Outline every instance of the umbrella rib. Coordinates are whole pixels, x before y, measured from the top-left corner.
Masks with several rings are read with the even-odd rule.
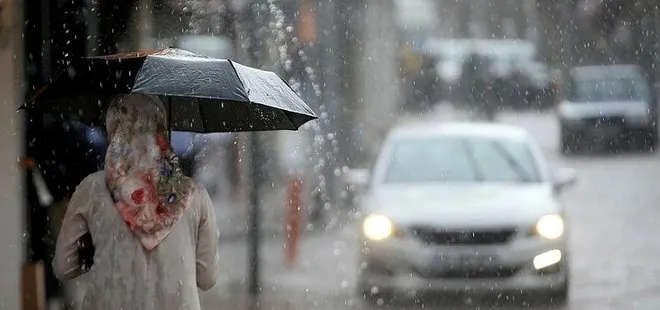
[[[149,55],[145,55],[143,58],[139,68],[135,74],[135,78],[132,84],[131,86],[130,84],[130,93],[134,93],[136,83],[138,82],[138,78],[143,72],[145,62],[146,62]]]
[[[243,88],[246,92],[247,97],[248,101],[248,104],[252,103],[251,99],[249,98],[249,94],[250,90],[247,88],[246,88],[245,84],[240,75],[236,69],[234,65],[233,61],[229,60],[228,61],[233,71],[237,77]]]
[[[41,86],[36,92],[31,95],[27,102],[28,103],[34,103],[37,97],[43,93],[51,88],[52,83],[60,78],[64,73],[65,72],[58,72],[55,76],[50,82],[46,84]]]
[[[207,129],[206,122],[207,124],[206,119],[204,116],[202,105],[202,102],[198,99],[196,99],[201,120],[203,129],[204,132],[208,132]]]

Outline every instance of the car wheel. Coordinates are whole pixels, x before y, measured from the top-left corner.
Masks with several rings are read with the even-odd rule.
[[[569,296],[569,292],[568,285],[565,285],[561,290],[554,292],[553,293],[549,295],[548,301],[550,305],[560,307],[566,306],[568,304]]]
[[[557,308],[562,308],[568,304],[569,298],[569,281],[567,280],[560,286],[553,289],[550,292],[543,294],[543,299],[544,303]]]
[[[655,129],[648,129],[638,130],[634,132],[631,137],[627,141],[627,142],[633,150],[641,152],[653,152],[657,144],[657,133],[654,133]]]
[[[392,293],[362,286],[358,289],[357,293],[361,299],[371,305],[381,306],[385,306],[391,304],[393,300],[393,294]]]
[[[576,142],[576,134],[572,132],[566,128],[562,127],[561,129],[560,140],[560,144],[561,152],[564,154],[571,154],[576,152],[577,143]]]
[[[645,138],[645,148],[650,151],[654,151],[657,145],[658,141],[658,132],[656,127],[652,125],[652,127],[648,129],[648,132]]]

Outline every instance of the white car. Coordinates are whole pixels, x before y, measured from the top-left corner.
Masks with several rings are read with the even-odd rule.
[[[527,293],[546,297],[553,302],[562,303],[567,299],[569,288],[569,253],[563,207],[558,200],[558,193],[576,180],[575,170],[564,168],[551,175],[539,147],[525,130],[507,125],[470,123],[408,125],[392,130],[386,139],[368,182],[363,204],[361,263],[358,278],[358,292],[371,301],[380,301],[398,295],[446,292],[471,294],[492,293]]]

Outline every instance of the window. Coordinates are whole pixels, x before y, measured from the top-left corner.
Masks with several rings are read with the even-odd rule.
[[[644,79],[638,78],[612,78],[608,79],[591,79],[573,82],[573,96],[572,100],[577,101],[637,101],[649,99],[649,91]]]
[[[434,137],[411,139],[395,143],[390,154],[384,179],[384,183],[412,183],[435,182],[539,182],[540,178],[533,155],[525,142],[501,139],[481,138],[447,137]]]

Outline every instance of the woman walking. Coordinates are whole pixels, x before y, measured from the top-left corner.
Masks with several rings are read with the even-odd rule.
[[[219,272],[218,251],[218,236],[214,207],[205,189],[181,172],[178,159],[168,142],[166,110],[159,100],[151,96],[134,94],[117,96],[108,109],[106,123],[109,143],[104,170],[91,174],[80,183],[70,200],[58,238],[53,266],[55,274],[61,280],[73,279],[84,272],[79,254],[82,237],[90,235],[94,248],[93,261],[83,302],[83,309],[136,309],[200,309],[198,287],[204,290],[211,289]]]

